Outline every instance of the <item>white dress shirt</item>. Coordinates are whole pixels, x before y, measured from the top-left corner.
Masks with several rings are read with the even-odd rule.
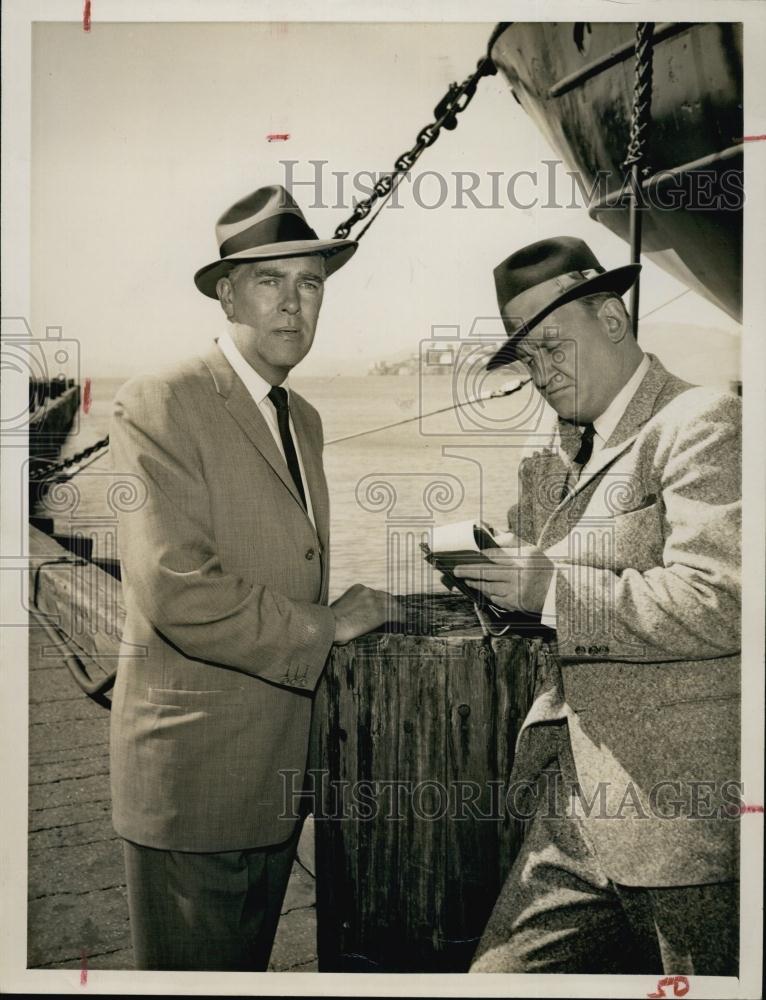
[[[580,471],[580,477],[586,473],[618,425],[650,366],[649,356],[644,355],[637,369],[601,415],[593,420],[594,433],[593,440],[593,449],[590,457]],[[552,628],[556,627],[555,595],[556,591],[556,572],[553,573],[542,611],[541,623]]]
[[[276,409],[267,395],[272,387],[246,360],[236,346],[228,331],[224,331],[217,339],[218,346],[242,382],[263,416],[282,457],[286,460],[279,430]],[[299,440],[290,414],[289,421],[290,431],[295,448],[305,493],[308,515],[312,523],[316,527],[309,489],[302,458]],[[290,392],[287,378],[281,385],[287,391],[289,404]]]

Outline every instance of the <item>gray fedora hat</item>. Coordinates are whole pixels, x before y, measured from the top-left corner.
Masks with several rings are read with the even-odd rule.
[[[236,203],[223,214],[216,224],[216,236],[219,247],[219,258],[196,272],[194,279],[197,288],[208,297],[217,298],[216,283],[236,266],[245,262],[318,254],[324,257],[327,274],[332,274],[350,259],[358,245],[356,241],[335,239],[321,240],[306,221],[300,208],[286,189],[279,184],[260,188]]]

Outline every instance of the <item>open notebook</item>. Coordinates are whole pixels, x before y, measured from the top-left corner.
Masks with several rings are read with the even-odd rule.
[[[491,554],[493,549],[498,549],[494,529],[484,522],[462,521],[433,528],[431,545],[420,543],[426,560],[444,576],[446,584],[457,589],[473,601],[481,626],[491,635],[515,634],[553,639],[555,632],[541,623],[540,616],[516,610],[511,611],[492,604],[486,596],[452,574],[457,565],[492,563]]]

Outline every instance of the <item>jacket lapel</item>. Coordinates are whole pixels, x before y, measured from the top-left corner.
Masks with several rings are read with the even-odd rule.
[[[271,466],[299,506],[304,508],[286,463],[263,416],[244,385],[237,376],[216,344],[203,358],[213,378],[218,394],[223,397],[225,407],[252,443]],[[301,448],[301,453],[305,463],[306,459]]]
[[[329,573],[330,569],[329,550],[329,500],[322,462],[321,437],[303,399],[292,389],[290,395],[290,409],[295,430],[299,442],[306,480],[305,487],[310,495],[317,535],[319,540],[322,578],[320,603],[327,603],[329,591]]]
[[[659,400],[669,383],[678,383],[679,391],[690,386],[669,373],[655,356],[649,354],[650,366],[626,408],[624,413],[606,444],[607,448],[618,446],[629,438],[633,439],[649,419],[670,399]]]
[[[587,487],[590,482],[607,468],[613,461],[627,450],[638,435],[638,429],[633,434],[617,445],[612,447],[606,446],[598,453],[590,464],[586,472],[582,474],[576,483],[571,485],[571,491],[568,498],[564,503],[569,503],[583,490]]]
[[[310,496],[318,535],[323,547],[327,547],[329,532],[329,509],[326,484],[321,457],[321,443],[307,415],[304,399],[293,390],[290,391],[290,409],[300,449],[307,481],[306,486]]]
[[[588,469],[573,486],[567,497],[552,512],[540,532],[539,541],[540,548],[546,548],[560,540],[570,531],[573,523],[587,504],[587,490],[610,465],[632,445],[644,425],[671,398],[690,385],[671,375],[654,355],[649,354],[650,366],[615,429],[603,448],[596,456]]]

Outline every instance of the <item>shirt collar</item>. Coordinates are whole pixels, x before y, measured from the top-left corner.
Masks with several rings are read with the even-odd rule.
[[[645,354],[636,370],[628,381],[613,399],[605,411],[598,417],[593,420],[593,426],[596,433],[603,442],[607,442],[617,426],[650,366],[650,358]]]
[[[224,330],[217,339],[218,346],[238,376],[244,384],[254,401],[259,405],[267,398],[272,387],[250,364],[243,356],[237,347],[228,330]],[[287,390],[289,400],[289,390],[288,379],[280,385]]]

